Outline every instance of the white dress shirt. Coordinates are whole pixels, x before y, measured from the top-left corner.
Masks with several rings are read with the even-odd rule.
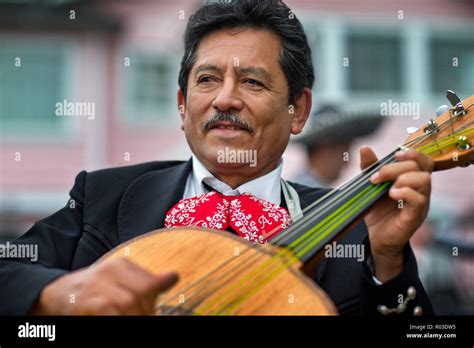
[[[251,194],[256,197],[270,202],[278,206],[281,204],[281,184],[282,160],[280,160],[276,168],[272,171],[262,176],[241,185],[234,190],[230,186],[214,177],[202,163],[193,154],[192,161],[193,170],[190,173],[187,179],[183,196],[183,199],[201,195],[207,192],[203,184],[203,182],[210,186],[223,195],[234,196],[246,193]]]

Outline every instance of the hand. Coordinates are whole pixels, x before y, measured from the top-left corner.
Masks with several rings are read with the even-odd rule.
[[[395,277],[401,272],[403,265],[403,251],[410,238],[426,218],[428,212],[431,187],[431,174],[434,164],[431,158],[415,150],[399,151],[395,156],[396,162],[384,166],[376,173],[371,178],[372,183],[377,184],[387,181],[393,181],[394,183],[387,197],[382,198],[366,216],[365,220],[368,230],[375,276],[383,283]],[[360,151],[361,157],[361,169],[365,168],[377,160],[376,154],[368,147],[362,147]]]
[[[125,258],[120,258],[105,261],[87,268],[68,274],[57,279],[46,286],[41,293],[37,301],[30,310],[30,314],[37,315],[148,315],[152,314],[157,295],[173,285],[177,280],[177,273],[170,273],[155,275],[148,272]]]

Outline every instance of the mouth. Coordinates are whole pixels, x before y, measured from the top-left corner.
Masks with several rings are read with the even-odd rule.
[[[237,132],[242,131],[249,132],[249,130],[244,126],[239,125],[231,122],[222,121],[212,124],[208,129],[208,131],[228,131]]]

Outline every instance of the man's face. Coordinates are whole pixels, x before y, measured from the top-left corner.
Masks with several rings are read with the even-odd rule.
[[[288,106],[288,83],[278,60],[281,50],[281,44],[278,36],[268,31],[248,28],[222,29],[212,33],[202,40],[197,51],[195,63],[189,74],[187,96],[185,102],[180,90],[177,101],[185,107],[181,115],[186,137],[192,151],[207,168],[216,176],[234,174],[243,176],[247,179],[259,176],[274,169],[288,143],[290,133],[300,133],[306,119],[302,121],[296,115],[295,106]],[[230,158],[219,157],[219,152],[227,149],[232,151],[241,150],[253,151],[257,157],[253,167],[247,163],[237,163]],[[234,118],[222,118],[222,114],[234,114]]]

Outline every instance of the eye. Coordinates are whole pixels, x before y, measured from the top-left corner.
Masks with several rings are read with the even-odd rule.
[[[211,76],[203,76],[198,79],[198,83],[206,83],[210,82],[215,81],[215,80],[216,79]]]
[[[260,82],[256,80],[252,79],[247,79],[243,81],[247,84],[259,86],[263,86],[264,85]]]

